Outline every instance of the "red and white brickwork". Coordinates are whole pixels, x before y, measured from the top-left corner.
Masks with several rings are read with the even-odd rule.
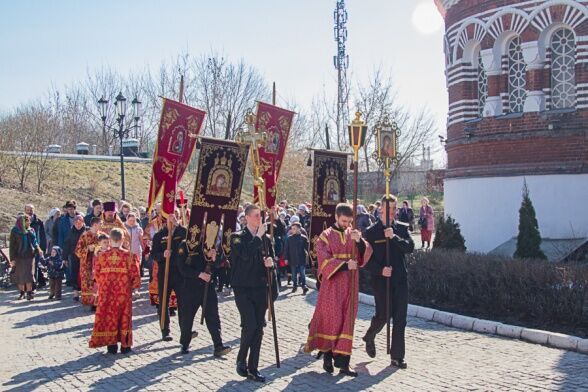
[[[445,210],[460,222],[470,250],[487,251],[516,235],[522,184],[526,177],[537,212],[542,236],[550,238],[573,238],[588,235],[588,213],[584,211],[588,192],[588,1],[555,0],[533,1],[496,0],[492,1],[466,0],[435,0],[445,20],[446,32],[444,41],[449,108],[447,123],[447,144],[448,164],[445,186]]]

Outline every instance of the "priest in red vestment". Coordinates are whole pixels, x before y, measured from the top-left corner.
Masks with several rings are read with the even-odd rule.
[[[307,353],[317,350],[323,353],[324,362],[323,367],[329,374],[334,371],[333,362],[343,375],[358,376],[350,368],[350,360],[352,349],[355,320],[358,312],[359,288],[359,274],[358,267],[364,267],[372,253],[372,248],[366,241],[361,238],[361,231],[351,228],[353,217],[353,210],[351,205],[342,202],[336,208],[336,221],[334,225],[321,233],[315,247],[317,254],[319,268],[318,275],[321,285],[315,310],[309,329],[309,335],[304,349]],[[352,259],[353,247],[356,247],[356,258]]]
[[[110,232],[111,249],[100,253],[95,264],[94,275],[98,285],[99,294],[93,331],[89,344],[92,348],[107,346],[108,353],[115,354],[118,350],[118,342],[121,342],[121,353],[125,354],[131,352],[132,340],[132,290],[139,287],[141,283],[136,259],[132,260],[129,251],[122,248],[124,234],[121,229],[115,228]],[[134,258],[139,257],[134,254]]]

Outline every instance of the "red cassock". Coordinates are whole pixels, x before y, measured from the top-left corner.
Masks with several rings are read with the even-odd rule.
[[[352,256],[352,247],[357,246],[351,238],[351,228],[344,231],[331,227],[321,233],[315,247],[319,266],[318,277],[321,283],[316,306],[309,329],[309,335],[304,349],[307,353],[316,350],[323,352],[331,351],[335,354],[351,355],[353,341],[354,325],[358,310],[359,271],[340,270]],[[356,258],[360,267],[365,266],[372,253],[372,247],[362,239],[365,245],[365,251],[362,256],[358,251]]]
[[[95,305],[95,288],[93,272],[94,256],[94,252],[89,250],[90,246],[98,247],[98,235],[89,230],[82,234],[77,244],[75,252],[80,261],[80,268],[81,298],[81,303],[84,305]]]
[[[98,255],[94,268],[94,276],[98,285],[99,294],[93,331],[89,346],[93,348],[121,343],[121,347],[132,347],[132,288],[139,288],[141,283],[135,254],[132,261],[129,251],[118,248],[113,248]]]

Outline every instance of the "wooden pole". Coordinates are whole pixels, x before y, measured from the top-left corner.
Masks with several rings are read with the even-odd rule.
[[[277,83],[273,82],[272,91],[272,103],[275,107],[276,103],[276,84]]]
[[[165,258],[165,273],[164,277],[162,297],[160,300],[161,312],[160,323],[160,327],[163,332],[165,324],[165,318],[168,312],[167,297],[169,269],[171,254],[173,234],[174,227],[169,215],[167,221],[168,234],[167,238],[166,249],[168,254]],[[160,284],[162,282],[157,282]]]

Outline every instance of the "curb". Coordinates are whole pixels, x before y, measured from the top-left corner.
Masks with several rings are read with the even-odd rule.
[[[572,351],[588,355],[588,339],[583,339],[575,336],[517,326],[505,324],[494,321],[475,318],[415,305],[408,304],[408,316],[419,318],[455,328],[469,331],[499,336],[513,339],[522,340],[531,343],[539,344],[563,350]],[[359,302],[371,306],[375,306],[375,301],[373,296],[362,293],[359,293]],[[316,280],[307,277],[306,280],[309,287],[316,289]]]

